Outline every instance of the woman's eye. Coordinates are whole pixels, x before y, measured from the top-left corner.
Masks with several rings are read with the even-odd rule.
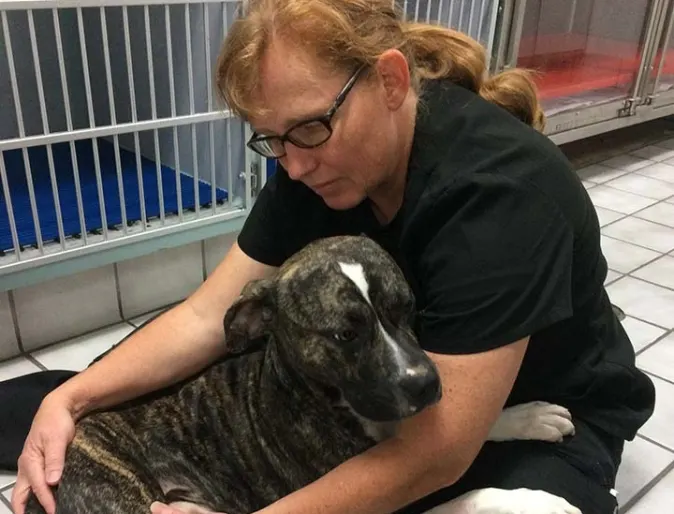
[[[354,341],[357,337],[357,333],[352,330],[346,330],[333,334],[333,339],[341,343],[346,343]]]

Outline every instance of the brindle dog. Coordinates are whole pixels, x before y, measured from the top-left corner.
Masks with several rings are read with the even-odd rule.
[[[223,318],[228,356],[187,381],[112,409],[87,415],[77,424],[75,437],[67,452],[64,472],[55,492],[58,514],[148,514],[152,501],[159,500],[195,512],[251,513],[312,482],[341,463],[394,433],[397,422],[438,402],[442,394],[437,369],[418,344],[409,324],[415,308],[413,295],[399,268],[383,249],[365,237],[339,237],[314,242],[287,261],[273,279],[250,282]],[[535,404],[522,416],[522,408],[504,412],[493,439],[530,437],[557,440],[574,429],[566,410],[553,406]],[[30,498],[26,514],[43,512],[34,496]]]

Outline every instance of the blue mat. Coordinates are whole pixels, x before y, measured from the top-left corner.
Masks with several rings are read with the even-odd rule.
[[[3,152],[19,241],[22,246],[36,245],[37,241],[33,221],[24,163],[21,149]],[[58,240],[58,226],[48,164],[46,147],[32,147],[28,151],[43,242]],[[65,236],[80,236],[82,229],[79,222],[73,166],[69,143],[59,143],[52,146]],[[94,163],[93,140],[82,140],[75,143],[87,233],[94,233],[102,228],[99,200]],[[108,141],[98,140],[101,176],[108,227],[120,226],[122,221],[114,146]],[[130,224],[141,219],[140,199],[135,154],[120,148],[123,183],[127,220]],[[141,168],[147,218],[159,217],[160,211],[156,165],[152,160],[142,157]],[[178,209],[175,170],[161,165],[160,169],[163,191],[165,214],[177,213]],[[8,214],[3,190],[0,184],[0,252],[13,248]],[[183,210],[194,209],[195,201],[193,177],[182,173],[180,177]],[[199,202],[201,207],[209,207],[211,203],[211,187],[209,183],[199,182]],[[227,190],[216,188],[216,200],[219,204],[228,198]]]

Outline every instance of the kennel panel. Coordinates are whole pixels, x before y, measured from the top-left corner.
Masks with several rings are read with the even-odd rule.
[[[4,189],[10,193],[4,199],[9,215],[0,217],[0,251],[9,252],[18,244],[24,251],[30,246],[39,252],[38,237],[43,237],[42,252],[48,242],[51,252],[66,246],[70,249],[93,242],[105,241],[167,226],[189,222],[243,208],[246,200],[244,177],[245,151],[230,151],[243,140],[245,128],[239,119],[232,119],[161,128],[106,137],[56,143],[51,145],[4,151],[0,163]],[[41,216],[32,219],[28,207],[31,197],[28,192],[32,187],[37,209]],[[56,186],[47,178],[50,154],[55,164]],[[31,174],[24,173],[27,168],[37,170]],[[57,201],[64,208],[56,210]],[[62,231],[67,235],[60,240]]]
[[[104,252],[106,243],[137,240],[170,229],[169,236],[181,227],[188,230],[245,217],[256,193],[257,175],[265,163],[244,146],[249,128],[220,104],[213,86],[213,71],[222,40],[235,17],[239,2],[208,0],[159,1],[151,0],[46,1],[18,0],[0,3],[0,191],[0,274],[9,273],[16,263],[55,262],[88,247]]]
[[[494,35],[498,5],[498,0],[395,0],[408,19],[423,22],[436,24],[464,32],[477,40],[489,50],[491,48]]]

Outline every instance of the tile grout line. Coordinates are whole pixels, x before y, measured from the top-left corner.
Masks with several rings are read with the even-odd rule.
[[[657,286],[665,289],[674,291],[672,288],[661,284],[655,283],[637,276],[631,274],[642,269],[652,264],[663,257],[670,255],[668,254],[662,254],[657,257],[650,260],[635,268],[632,271],[625,273],[612,270],[622,274],[622,276],[614,280],[610,284],[606,284],[605,287],[612,285],[624,278],[627,277]],[[665,326],[660,328],[666,328]],[[652,324],[652,322],[648,322]]]
[[[11,504],[4,496],[4,494],[0,494],[0,502],[1,502],[9,508],[11,514],[12,511],[13,512],[11,505]],[[13,485],[9,487],[5,490],[9,490]],[[3,492],[5,491],[4,489]]]
[[[608,156],[603,156],[596,161],[591,158],[586,164],[582,166],[583,168],[591,165],[598,164],[623,155],[631,155],[633,152],[641,150],[647,147],[654,146],[669,151],[674,151],[674,148],[669,148],[661,146],[657,143],[662,143],[674,139],[673,134],[667,133],[660,136],[650,134],[632,144],[635,144],[634,148],[626,151],[622,148],[618,150],[617,148],[610,149],[606,152]],[[643,160],[651,160],[651,159],[636,157]]]
[[[631,318],[648,325],[662,330],[666,332],[668,332],[673,329],[671,329],[667,327],[662,326],[655,323],[654,322],[645,320],[637,316],[635,316],[631,314],[625,313],[626,317],[627,317]]]
[[[602,229],[614,224],[628,217],[636,216],[639,220],[649,222],[665,228],[673,229],[673,227],[659,222],[638,217],[638,215],[644,211],[664,203],[670,205],[669,201],[673,196],[661,199],[656,199],[644,196],[636,193],[624,191],[604,184],[597,184],[600,185],[604,185],[614,191],[632,194],[644,199],[650,200],[655,202],[629,213],[623,213],[607,207],[593,204],[596,210],[597,207],[622,215],[620,219],[613,220],[605,225],[600,227]]]
[[[645,262],[627,272],[623,272],[607,267],[611,270],[622,275],[622,276],[612,281],[611,284],[612,284],[625,277],[629,277],[635,280],[639,280],[668,290],[674,291],[674,288],[671,287],[664,284],[657,283],[647,279],[634,275],[634,273],[639,271],[656,262],[664,257],[672,257],[671,252],[661,253],[655,250],[650,250],[661,254],[656,257]],[[624,242],[626,242],[609,236],[604,236],[612,239]],[[609,284],[605,284],[607,287]],[[660,328],[666,328],[665,326]]]
[[[8,290],[7,293],[8,301],[14,330],[18,348],[20,354],[24,353],[24,348],[19,326],[18,319],[18,313],[16,309],[16,305],[13,290]]]
[[[595,210],[598,208],[609,211],[609,212],[620,215],[619,216],[619,217],[611,221],[606,223],[603,225],[601,225],[601,219],[600,222],[600,230],[604,230],[602,229],[606,227],[624,219],[631,216],[632,215],[622,213],[608,209],[604,207],[599,206],[595,206]],[[599,213],[597,213],[598,219],[599,217]]]
[[[625,503],[625,505],[619,507],[619,514],[626,514],[643,498],[669,473],[674,469],[674,461],[670,462],[664,469],[653,478],[643,487],[635,493],[633,497]],[[643,438],[651,442],[650,439]]]
[[[623,239],[620,239],[614,236],[606,234],[602,232],[601,236],[621,242],[629,244],[636,247],[660,254],[659,257],[669,254],[674,248],[670,250],[662,251],[647,247],[632,241],[627,241]],[[667,228],[669,228],[674,231],[671,226]],[[617,222],[621,220],[616,220]],[[613,271],[618,271],[617,269]],[[608,225],[604,226],[607,227]]]
[[[610,282],[612,284],[618,280],[627,276],[634,279],[639,280],[667,289],[674,291],[674,288],[670,287],[666,285],[652,282],[632,274],[665,257],[672,256],[673,250],[663,252],[639,245],[629,241],[625,241],[602,233],[601,236],[614,240],[633,245],[634,246],[660,254],[658,256],[643,263],[627,272],[623,272],[612,268],[607,264],[609,269],[617,273],[620,273],[622,276]],[[605,286],[609,286],[608,282]],[[602,254],[604,253],[602,249]]]
[[[35,365],[40,368],[41,371],[49,371],[49,369],[40,362],[30,353],[25,353],[24,357]]]
[[[631,157],[636,160],[647,161],[654,164],[658,162],[650,159],[647,159],[636,156],[630,154],[630,152],[626,152],[624,153],[618,154],[605,160],[598,163],[603,165],[605,167],[616,170],[621,171],[626,171],[626,173],[630,173],[636,170],[625,170],[624,167],[616,167],[609,164],[606,164],[608,161],[616,159],[620,157],[627,156]],[[646,164],[642,168],[652,165],[650,164]]]
[[[674,182],[670,182],[669,180],[665,180],[654,176],[643,173],[643,170],[653,165],[648,165],[643,168],[639,168],[639,169],[629,173],[637,174],[640,176],[648,178],[662,182],[674,185]],[[672,168],[673,168],[672,172],[674,173],[674,165],[667,163],[663,161],[659,161],[654,164],[664,164]]]
[[[605,288],[609,286],[624,277],[626,274],[618,272],[619,271],[613,270],[609,269],[610,270],[613,271],[619,275],[617,276],[612,279],[605,282],[604,285]]]
[[[652,280],[637,276],[631,274],[634,272],[631,272],[625,275],[633,279],[642,281],[659,287],[674,292],[674,287],[669,286],[665,284],[653,282]],[[646,266],[654,263],[656,261],[668,256],[666,253],[665,255],[646,264]],[[645,266],[641,266],[633,271],[638,271],[644,268]]]
[[[204,241],[202,238],[200,247],[201,253],[202,276],[202,282],[206,281],[208,277],[206,261],[206,256],[205,239]]]
[[[49,343],[45,345],[34,348],[28,351],[24,350],[19,356],[27,356],[33,353],[71,340],[76,338],[85,337],[118,325],[129,323],[125,320],[121,321],[116,321],[87,331],[73,336],[69,336]]]
[[[121,290],[121,286],[119,276],[118,263],[113,263],[113,271],[115,284],[117,301],[119,313],[121,320],[125,320],[126,319],[124,314],[122,300]]]
[[[645,373],[653,377],[663,381],[671,385],[674,385],[674,381],[663,377],[652,372],[645,370],[641,370]]]
[[[648,436],[641,434],[643,433],[638,433],[637,436],[638,437],[652,444],[657,446],[662,449],[667,451],[667,452],[672,454],[674,457],[674,450]]]
[[[649,349],[656,345],[658,343],[670,336],[673,332],[674,334],[674,329],[670,330],[668,330],[660,336],[658,337],[654,340],[646,345],[638,351],[635,352],[635,356],[639,356]]]

